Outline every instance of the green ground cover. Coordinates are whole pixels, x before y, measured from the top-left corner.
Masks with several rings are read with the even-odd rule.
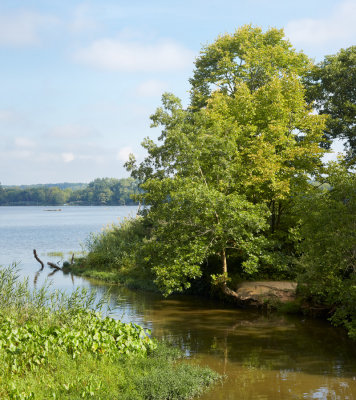
[[[102,311],[108,307],[105,299],[97,304],[94,293],[80,288],[70,295],[44,287],[31,292],[27,281],[19,281],[14,267],[0,268],[0,365],[0,399],[79,399],[84,398],[107,399],[158,399],[187,399],[197,396],[218,378],[217,374],[209,369],[187,364],[178,360],[182,357],[180,351],[159,342],[150,336],[150,332],[134,324],[126,324],[103,315]]]

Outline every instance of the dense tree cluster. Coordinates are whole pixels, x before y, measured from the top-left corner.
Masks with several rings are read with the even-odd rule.
[[[162,129],[158,142],[148,139],[142,143],[148,155],[139,165],[132,155],[126,166],[142,190],[137,197],[144,206],[140,218],[100,235],[92,242],[88,259],[93,265],[96,261],[125,275],[150,276],[165,295],[188,289],[196,291],[199,286],[240,302],[235,286],[243,279],[298,279],[306,303],[328,312],[334,322],[346,326],[351,336],[356,337],[356,198],[355,164],[355,47],[340,51],[336,56],[327,56],[323,62],[315,66],[302,52],[297,52],[284,36],[283,30],[271,29],[264,32],[259,28],[244,26],[231,35],[220,36],[215,42],[204,47],[196,60],[191,85],[191,101],[186,109],[173,94],[163,94],[163,104],[151,118],[154,126]],[[345,140],[347,156],[326,166],[323,162],[323,156],[334,137]]]
[[[192,106],[185,110],[178,99],[169,94],[163,95],[163,105],[152,117],[154,126],[162,126],[161,145],[147,139],[143,144],[149,155],[139,166],[133,159],[126,165],[132,172],[132,176],[140,181],[142,190],[141,201],[148,206],[144,214],[152,223],[150,237],[144,245],[150,247],[151,263],[158,285],[167,294],[190,286],[191,280],[202,275],[204,263],[212,257],[218,257],[220,266],[213,276],[226,294],[235,296],[234,288],[227,286],[232,273],[255,274],[264,269],[270,275],[277,271],[283,272],[290,277],[294,275],[289,231],[298,221],[291,211],[292,199],[300,192],[306,192],[311,188],[310,179],[321,167],[323,150],[319,147],[326,117],[315,114],[305,98],[305,90],[301,82],[311,63],[303,53],[297,53],[285,38],[281,30],[271,29],[264,33],[260,28],[244,26],[233,35],[224,35],[203,49],[197,60],[192,85]]]
[[[345,148],[347,155],[346,159],[350,165],[356,163],[356,46],[352,46],[346,49],[342,49],[335,55],[330,55],[325,57],[324,61],[313,67],[307,75],[305,79],[309,101],[313,101],[316,109],[320,114],[324,114],[328,116],[324,134],[327,141],[323,143],[329,148],[333,139],[340,139],[344,141]]]
[[[2,187],[0,184],[0,205],[61,205],[65,204],[76,205],[131,205],[137,203],[130,197],[138,193],[138,189],[137,182],[132,178],[117,179],[111,178],[98,178],[88,184],[61,184],[39,185],[23,187],[14,186],[10,187]]]

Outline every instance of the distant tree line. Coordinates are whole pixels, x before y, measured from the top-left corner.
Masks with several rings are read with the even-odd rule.
[[[130,197],[138,192],[138,186],[136,181],[132,178],[114,179],[116,178],[98,178],[88,184],[78,183],[72,184],[68,183],[25,186],[0,186],[0,205],[4,206],[19,205],[61,205],[65,204],[74,205],[133,205],[137,203]]]

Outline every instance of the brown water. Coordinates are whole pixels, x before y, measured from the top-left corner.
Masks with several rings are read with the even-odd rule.
[[[117,314],[127,321],[134,321],[151,329],[156,337],[168,340],[183,349],[193,362],[208,366],[226,376],[225,380],[203,396],[201,400],[258,399],[262,400],[291,399],[356,399],[356,345],[348,339],[343,330],[334,328],[324,321],[273,314],[267,315],[259,312],[236,309],[201,298],[186,296],[180,296],[164,299],[157,295],[120,288],[113,288],[113,292],[118,298],[117,303],[119,307]],[[93,287],[103,290],[103,286],[92,284]]]

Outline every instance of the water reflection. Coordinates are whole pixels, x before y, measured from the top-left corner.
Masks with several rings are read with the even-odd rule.
[[[214,303],[206,299],[184,296],[180,296],[164,299],[157,295],[113,287],[112,291],[116,294],[119,310],[128,319],[152,329],[155,336],[171,342],[185,350],[186,354],[194,356],[191,361],[209,366],[227,376],[225,383],[202,397],[204,400],[223,399],[356,399],[356,345],[348,339],[343,330],[331,327],[327,322],[304,318],[276,315],[264,315],[256,311],[238,310]],[[103,289],[102,285],[92,281],[92,287]]]

